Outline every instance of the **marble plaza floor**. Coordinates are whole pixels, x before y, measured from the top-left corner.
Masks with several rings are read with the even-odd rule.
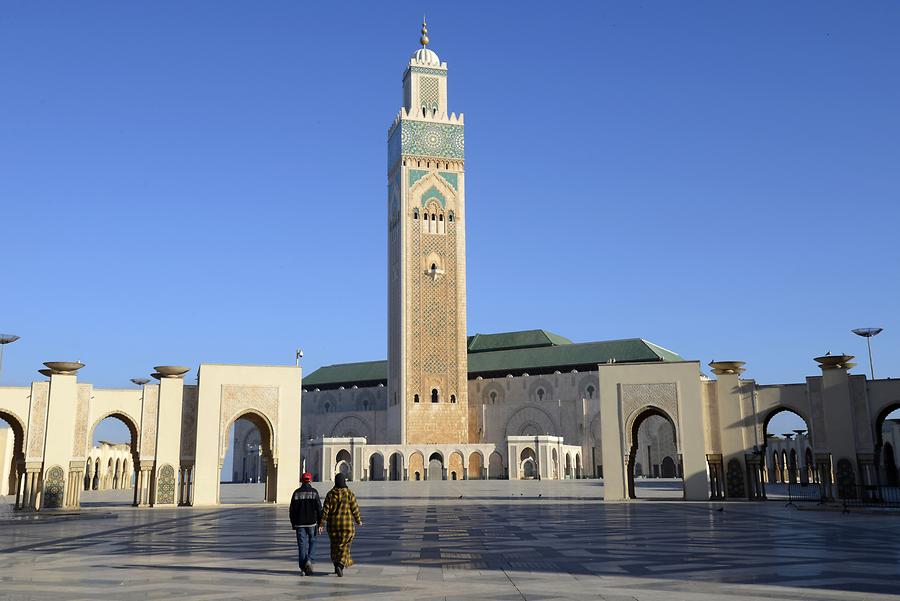
[[[900,593],[900,516],[858,514],[785,508],[783,502],[712,504],[660,500],[677,492],[677,482],[643,483],[644,500],[628,503],[602,503],[602,486],[595,481],[559,482],[490,482],[351,483],[360,498],[364,522],[352,550],[356,563],[341,580],[330,573],[326,537],[320,538],[316,577],[298,576],[295,543],[284,506],[232,505],[219,508],[135,509],[113,504],[127,502],[128,490],[87,495],[94,506],[75,512],[24,515],[0,508],[0,600],[304,599],[543,600],[566,599],[657,600],[770,599],[896,599]],[[223,487],[224,500],[247,501],[260,494],[258,485]]]

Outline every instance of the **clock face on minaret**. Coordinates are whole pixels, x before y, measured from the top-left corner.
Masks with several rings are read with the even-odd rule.
[[[413,53],[403,77],[404,105],[388,133],[388,244],[389,346],[388,409],[390,438],[400,444],[469,442],[466,337],[464,158],[464,132],[463,117],[447,111],[447,67],[428,46],[427,30],[423,22],[422,48]]]

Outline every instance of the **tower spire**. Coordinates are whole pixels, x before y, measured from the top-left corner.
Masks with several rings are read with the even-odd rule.
[[[421,33],[420,42],[423,48],[426,48],[429,42],[429,39],[427,35],[427,25],[425,16],[423,13],[423,17]]]

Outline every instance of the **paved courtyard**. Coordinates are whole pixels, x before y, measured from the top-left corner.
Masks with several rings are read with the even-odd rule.
[[[24,515],[0,511],[0,600],[267,599],[465,599],[542,600],[565,599],[667,600],[688,599],[888,599],[900,591],[900,516],[787,509],[781,502],[712,504],[647,500],[626,504],[602,503],[602,486],[592,481],[570,482],[488,482],[352,483],[360,498],[364,522],[352,551],[357,564],[341,580],[330,573],[326,537],[320,540],[316,576],[301,578],[296,569],[295,542],[284,507],[238,505],[215,508],[138,510],[110,505],[128,500],[124,490],[94,501],[97,505],[75,513]],[[239,485],[223,488],[224,499],[251,501],[259,487]],[[671,496],[678,483],[645,485],[641,492],[647,497]]]

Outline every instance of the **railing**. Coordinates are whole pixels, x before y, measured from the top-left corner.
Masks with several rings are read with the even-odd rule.
[[[819,484],[813,483],[787,483],[787,502],[785,506],[796,506],[796,503],[805,502],[813,502],[820,505],[826,503],[826,497],[824,487]]]
[[[844,512],[848,514],[850,507],[867,507],[900,508],[900,487],[896,486],[876,485],[846,485],[835,488],[837,495],[837,501],[843,505]]]

